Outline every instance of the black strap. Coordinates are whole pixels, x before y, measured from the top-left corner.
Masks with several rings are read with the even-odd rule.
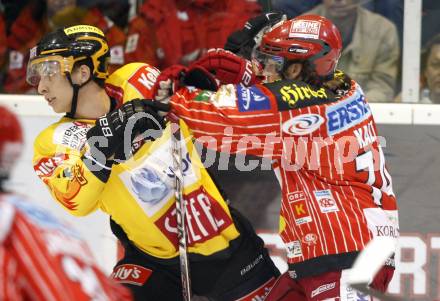
[[[84,86],[93,79],[91,75],[88,80],[82,84],[81,85],[77,84],[74,84],[71,78],[71,77],[70,73],[66,73],[66,76],[73,89],[73,94],[72,99],[71,108],[70,112],[66,113],[66,117],[71,118],[73,119],[76,113],[77,106],[78,100],[79,89]]]

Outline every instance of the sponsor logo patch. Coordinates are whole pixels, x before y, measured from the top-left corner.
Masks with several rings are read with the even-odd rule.
[[[57,156],[50,158],[43,158],[37,162],[34,166],[34,169],[37,175],[41,178],[46,177],[50,177],[53,173],[54,170],[63,162],[69,158],[68,155],[64,154],[64,155]]]
[[[81,150],[86,142],[87,138],[86,135],[88,131],[93,125],[91,124],[87,124],[79,122],[67,122],[61,124],[55,129],[53,137],[53,143],[57,145],[63,145],[76,150]]]
[[[316,234],[314,233],[308,233],[302,238],[302,242],[307,245],[310,246],[315,245],[317,242],[318,238]]]
[[[237,87],[238,107],[240,112],[244,112],[257,111],[266,110],[270,109],[270,102],[266,95],[264,95],[262,91],[258,88],[254,87],[247,88],[242,85],[238,85]]]
[[[234,85],[232,84],[227,84],[229,85],[225,85],[221,86],[219,90],[210,97],[211,102],[217,107],[237,107],[236,100],[236,90]]]
[[[343,101],[333,105],[327,107],[326,110],[327,123],[328,135],[332,136],[342,132],[362,122],[371,116],[371,111],[369,105],[365,101],[365,97],[360,94],[355,94],[355,97],[351,97]]]
[[[155,170],[147,167],[144,167],[134,172],[131,178],[131,182],[132,186],[134,192],[141,201],[152,205],[156,204],[164,198],[168,194],[171,189],[159,176]]]
[[[308,85],[301,85],[301,83],[292,83],[294,84],[286,85],[282,86],[279,90],[280,95],[282,100],[287,104],[289,108],[294,108],[299,101],[303,101],[319,99],[323,100],[328,98],[328,94],[324,88],[316,89]]]
[[[315,131],[323,124],[325,120],[320,115],[314,114],[304,114],[292,118],[288,120],[282,124],[282,130],[286,133],[292,135],[306,135],[310,134]]]
[[[295,192],[293,192],[288,194],[288,200],[290,208],[294,215],[295,221],[296,224],[299,225],[310,222],[312,221],[312,217],[310,215],[306,201],[304,193],[305,192],[299,191]]]
[[[202,243],[216,236],[232,224],[232,220],[214,199],[214,198],[201,187],[200,188],[188,194],[183,196],[185,209],[188,245],[191,246],[195,243]],[[168,209],[155,223],[155,224],[160,230],[177,249],[178,246],[176,209],[175,205],[171,205]]]
[[[311,298],[313,298],[318,295],[322,293],[335,288],[336,286],[336,282],[332,282],[332,283],[325,284],[320,286],[311,292]]]
[[[317,21],[307,20],[300,20],[292,22],[289,32],[289,36],[290,38],[294,37],[299,38],[318,39],[319,37],[321,23]]]
[[[290,258],[295,258],[303,256],[301,245],[301,243],[298,239],[297,241],[292,241],[285,244],[287,251],[287,257]]]
[[[111,278],[115,279],[117,282],[130,284],[140,286],[144,285],[153,272],[153,271],[144,267],[138,265],[130,264],[123,264],[116,267],[115,268],[111,276]]]
[[[153,87],[160,72],[159,70],[153,67],[149,66],[144,66],[140,68],[128,79],[128,83],[132,85],[143,97],[148,98],[153,98],[152,91]]]
[[[380,208],[364,208],[364,214],[367,221],[368,227],[374,237],[384,236],[388,237],[397,238],[399,237],[399,230],[398,215],[397,210],[383,210]]]
[[[119,176],[125,187],[138,204],[143,210],[147,216],[151,217],[163,208],[167,204],[171,201],[174,196],[174,192],[172,188],[174,184],[174,174],[172,164],[173,160],[171,152],[171,139],[168,139],[163,143],[157,139],[151,147],[152,151],[144,160],[138,162],[141,164],[132,169],[122,172]],[[191,159],[185,143],[182,139],[181,143],[182,151],[182,170],[184,178],[185,187],[192,185],[198,181],[199,177],[191,163]],[[156,144],[160,146],[155,148]]]
[[[64,175],[66,178],[70,178],[70,182],[66,189],[61,190],[54,186],[53,189],[53,193],[58,201],[63,205],[70,210],[76,210],[78,205],[73,199],[80,191],[83,186],[87,185],[88,182],[84,175],[84,166],[77,164],[63,170]]]
[[[317,191],[314,191],[314,195],[317,202],[322,213],[336,212],[340,210],[339,209],[335,200],[330,190],[321,190]]]

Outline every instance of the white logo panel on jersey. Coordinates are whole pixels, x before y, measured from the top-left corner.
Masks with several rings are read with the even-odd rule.
[[[318,190],[313,192],[316,200],[322,213],[336,212],[339,211],[336,201],[333,196],[331,190]]]
[[[123,172],[119,176],[122,181],[129,192],[149,217],[153,216],[157,212],[174,196],[174,173],[172,164],[173,160],[172,156],[171,139],[167,139],[167,141],[160,146],[146,157],[142,159],[142,163],[132,170]],[[192,165],[190,156],[185,143],[181,140],[182,150],[182,170],[184,178],[184,186],[192,185],[197,182],[199,178]]]
[[[288,120],[282,124],[282,130],[286,133],[292,135],[306,135],[310,134],[318,129],[324,122],[324,118],[317,114],[303,114],[292,118]]]
[[[303,255],[302,251],[301,242],[298,240],[294,241],[288,242],[285,244],[287,252],[287,257],[290,259],[300,257],[304,256]]]
[[[369,229],[373,235],[373,237],[384,236],[388,237],[392,237],[396,239],[399,237],[399,231],[398,214],[397,210],[384,210],[380,208],[367,208],[363,210]]]
[[[229,85],[225,85],[221,86],[217,92],[210,96],[210,100],[213,104],[215,106],[220,108],[223,107],[236,107],[237,105],[236,90],[234,85],[232,84],[227,84]]]
[[[55,129],[53,137],[53,143],[56,145],[63,145],[76,150],[81,150],[86,142],[87,138],[86,135],[88,130],[94,125],[77,122],[66,122],[62,123]]]
[[[327,125],[328,136],[333,136],[354,127],[367,119],[371,116],[371,109],[369,105],[365,99],[362,89],[357,85],[356,90],[352,95],[341,101],[326,107],[326,111]]]

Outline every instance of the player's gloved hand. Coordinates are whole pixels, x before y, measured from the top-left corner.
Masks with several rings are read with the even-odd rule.
[[[267,27],[267,29],[274,25],[283,19],[283,14],[275,12],[270,13],[262,14],[248,20],[242,29],[234,32],[228,36],[224,49],[230,51],[243,57],[250,60],[252,51],[255,45],[259,45],[261,37],[258,37],[261,31]]]
[[[154,100],[163,103],[169,103],[169,98],[180,86],[183,78],[188,69],[182,65],[172,65],[172,66],[165,68],[160,74],[157,78],[152,90]]]
[[[95,126],[90,129],[87,133],[87,140],[90,147],[90,155],[93,159],[101,164],[106,165],[108,159],[112,158],[117,150],[124,144],[130,144],[126,147],[130,148],[131,143],[138,134],[142,135],[143,139],[148,140],[153,140],[159,137],[165,127],[164,119],[159,113],[160,111],[164,112],[169,110],[169,105],[143,99],[135,99],[125,103],[119,108],[101,117],[96,121]]]
[[[250,61],[223,49],[211,49],[201,58],[193,63],[189,68],[199,67],[208,71],[215,76],[216,79],[222,84],[238,84],[240,83],[246,86],[250,86],[256,82],[256,77],[253,71],[252,63]]]

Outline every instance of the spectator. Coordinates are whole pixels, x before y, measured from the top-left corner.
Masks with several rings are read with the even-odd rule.
[[[389,19],[396,25],[399,35],[400,40],[402,40],[403,32],[403,16],[404,0],[363,0],[359,3],[364,7]],[[322,0],[299,0],[295,1],[289,0],[272,0],[273,10],[285,13],[289,18],[293,18],[306,12],[312,9],[316,6],[322,3]],[[423,2],[424,8],[426,1],[434,1],[432,0],[427,0]]]
[[[322,4],[307,13],[325,16],[330,19],[340,30],[342,37],[344,49],[338,66],[345,71],[363,87],[367,97],[370,102],[384,102],[391,101],[394,96],[396,80],[398,72],[398,64],[400,52],[397,30],[394,24],[385,18],[377,14],[373,13],[358,5],[360,0],[324,0]]]
[[[383,16],[393,22],[397,29],[400,43],[400,47],[402,47],[403,35],[403,18],[404,4],[404,0],[363,0],[363,6],[371,11],[379,14]]]
[[[440,33],[428,42],[426,47],[422,53],[421,67],[422,87],[420,98],[420,103],[431,103],[440,104]]]
[[[95,0],[91,1],[73,0],[60,1],[58,0],[50,0],[48,3],[48,13],[52,25],[52,29],[81,24],[87,24],[95,26],[101,29],[106,35],[111,54],[109,62],[109,68],[111,73],[124,64],[124,49],[126,41],[126,36],[124,32],[127,25],[129,6],[128,0]]]
[[[27,93],[33,91],[32,87],[26,83],[26,63],[28,59],[28,49],[34,45],[42,36],[47,31],[46,2],[42,0],[21,1],[25,5],[19,8],[12,6],[6,6],[5,14],[6,22],[7,44],[7,60],[3,82],[3,91],[9,93]],[[10,11],[16,18],[12,20],[8,15]]]
[[[226,42],[227,36],[233,31],[242,27],[247,19],[261,12],[261,8],[256,2],[240,0],[219,0],[215,1],[209,0],[182,1],[172,0],[152,0],[144,2],[140,10],[140,14],[148,25],[130,33],[133,37],[138,36],[141,40],[148,36],[157,40],[158,47],[156,51],[156,58],[159,62],[158,67],[163,68],[175,64],[182,64],[187,65],[205,53],[207,48],[220,47]],[[145,43],[139,43],[135,38],[127,48],[127,52],[133,57],[142,58],[143,49],[153,47]],[[150,49],[145,53],[151,53]]]
[[[275,11],[279,11],[285,13],[289,19],[293,18],[302,14],[312,9],[316,6],[322,3],[322,0],[302,0],[298,1],[286,0],[272,0],[272,10]]]

